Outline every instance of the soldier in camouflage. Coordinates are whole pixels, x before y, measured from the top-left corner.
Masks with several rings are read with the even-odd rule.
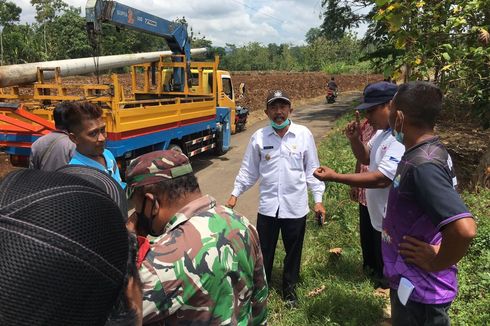
[[[267,311],[266,307],[268,291],[257,231],[246,218],[235,213],[232,209],[216,204],[216,200],[207,195],[202,195],[188,159],[184,154],[171,150],[153,152],[139,157],[131,162],[126,174],[128,196],[134,205],[136,212],[130,219],[139,235],[147,238],[149,242],[146,252],[140,252],[139,256],[144,257],[139,271],[143,287],[143,308],[144,324],[175,325],[193,324],[206,325],[257,325],[266,324]]]

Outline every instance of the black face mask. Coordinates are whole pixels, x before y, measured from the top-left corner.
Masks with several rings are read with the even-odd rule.
[[[139,233],[143,233],[148,234],[155,237],[160,236],[154,232],[152,227],[153,223],[155,217],[153,216],[147,217],[145,214],[145,209],[147,197],[145,196],[143,203],[141,212],[136,212],[137,218],[136,229]],[[152,205],[151,211],[153,211],[154,205],[154,201]]]

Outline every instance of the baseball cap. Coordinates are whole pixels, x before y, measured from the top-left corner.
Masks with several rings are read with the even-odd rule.
[[[142,155],[132,160],[126,171],[127,193],[129,199],[132,195],[135,188],[147,185],[158,183],[167,180],[176,178],[193,172],[192,167],[187,156],[178,151],[172,150],[161,150]]]
[[[67,165],[58,169],[57,172],[74,175],[83,179],[91,183],[109,195],[112,200],[117,204],[120,209],[125,221],[127,220],[128,212],[128,206],[125,192],[121,186],[108,174],[96,168],[82,165]]]
[[[397,85],[389,82],[382,81],[367,85],[364,90],[363,95],[363,103],[356,107],[357,110],[365,110],[375,106],[381,104],[388,102],[393,98],[396,93],[398,89]]]
[[[291,101],[288,95],[288,94],[281,90],[275,90],[273,91],[272,91],[268,94],[266,102],[266,106],[273,102],[277,100],[283,100],[291,104]]]

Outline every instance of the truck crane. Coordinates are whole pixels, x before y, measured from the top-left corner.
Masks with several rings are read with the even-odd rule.
[[[190,77],[191,46],[187,30],[187,25],[182,23],[173,22],[139,10],[115,1],[97,0],[88,0],[86,6],[86,13],[87,29],[90,40],[92,44],[96,43],[98,38],[102,33],[102,23],[105,22],[113,24],[117,26],[136,30],[163,38],[167,43],[173,54],[182,55],[185,57],[172,57],[175,61],[179,62],[183,60],[186,62],[186,67],[187,73]],[[175,68],[173,78],[173,90],[180,91],[184,90],[184,68]]]
[[[27,166],[31,143],[53,129],[53,109],[59,102],[67,100],[83,100],[93,102],[103,109],[107,133],[106,147],[114,154],[122,171],[130,160],[142,154],[156,150],[172,148],[182,151],[190,157],[203,152],[213,152],[219,155],[228,151],[235,120],[235,94],[229,72],[218,69],[219,57],[211,61],[195,61],[190,59],[190,53],[200,53],[199,49],[190,50],[185,24],[170,24],[162,28],[163,20],[111,1],[88,0],[87,11],[89,30],[96,30],[97,22],[106,21],[132,28],[139,22],[148,27],[138,29],[148,32],[155,27],[161,27],[151,32],[170,41],[171,52],[100,57],[100,67],[86,65],[91,58],[74,59],[7,66],[0,67],[0,149],[6,152],[14,166]],[[111,74],[108,82],[83,84],[64,81],[62,77],[83,73],[93,73],[99,70],[112,69],[130,64],[130,89],[121,83],[119,74]],[[176,71],[180,82],[177,88]],[[173,78],[173,88],[168,85]]]

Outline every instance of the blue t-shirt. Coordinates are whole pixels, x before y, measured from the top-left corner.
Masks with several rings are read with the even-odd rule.
[[[80,165],[89,166],[100,170],[109,174],[114,180],[118,182],[123,189],[127,188],[126,187],[126,183],[122,181],[117,164],[116,160],[113,155],[108,149],[104,149],[103,155],[106,162],[106,167],[102,165],[96,161],[76,151],[69,163],[71,165]]]
[[[426,272],[414,265],[407,264],[398,252],[398,244],[403,241],[402,237],[408,235],[432,245],[440,244],[442,237],[440,230],[446,225],[460,218],[472,217],[455,188],[456,180],[451,159],[447,151],[438,138],[434,137],[417,145],[406,151],[398,167],[389,196],[386,216],[383,221],[382,242],[382,247],[384,266],[384,273],[390,283],[390,288],[397,289],[401,277],[407,278],[415,287],[409,300],[425,304],[441,304],[453,301],[457,293],[457,272],[456,265],[438,272],[430,273]]]

